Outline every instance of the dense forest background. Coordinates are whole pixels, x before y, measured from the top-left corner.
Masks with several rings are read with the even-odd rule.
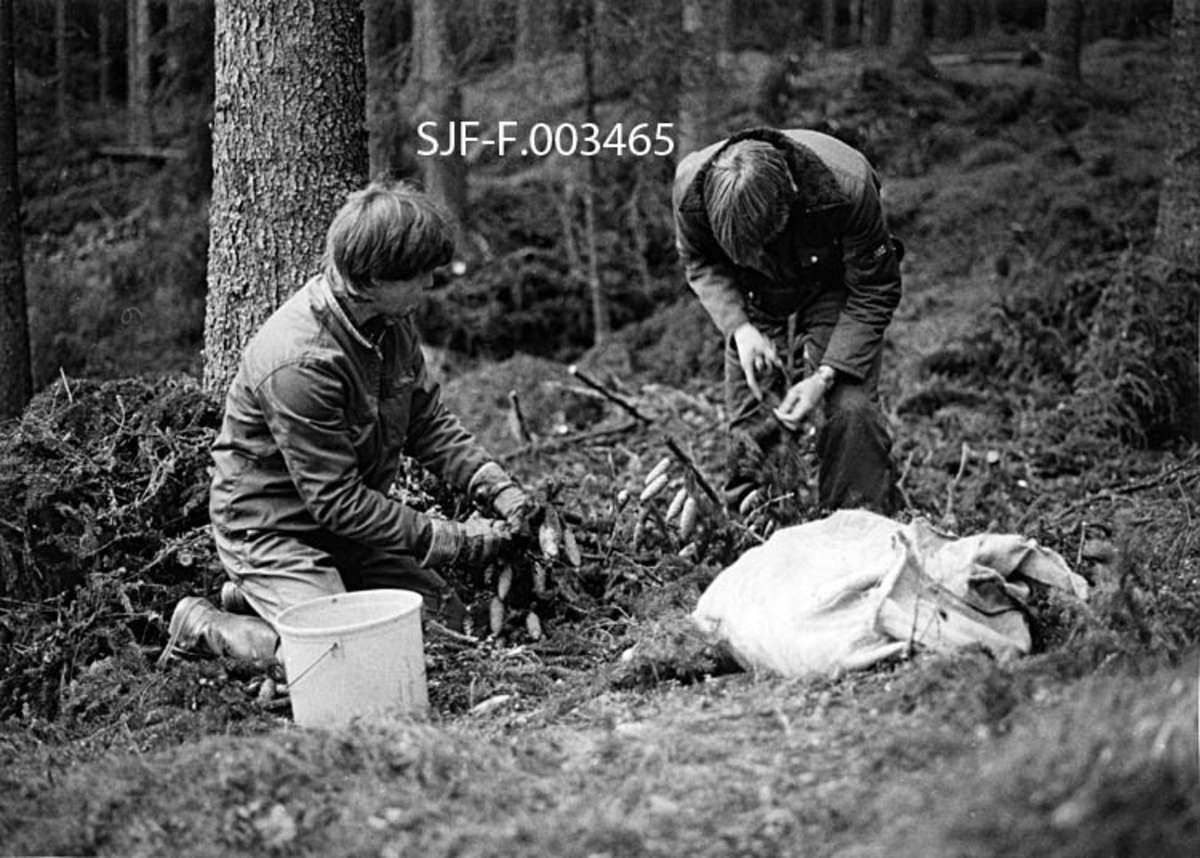
[[[0,132],[18,130],[23,254],[4,236],[16,209],[0,208],[0,287],[12,286],[13,256],[24,262],[37,394],[0,433],[0,853],[11,854],[577,855],[1058,856],[1200,854],[1200,774],[1196,734],[1200,583],[1197,337],[1200,201],[1200,2],[1196,0],[563,0],[367,0],[359,54],[356,0],[272,4],[238,0],[0,0],[0,32],[13,9],[17,110],[0,113]],[[366,61],[362,165],[425,185],[452,209],[462,230],[459,261],[421,311],[420,324],[447,403],[517,477],[552,502],[580,552],[551,565],[543,594],[515,574],[496,633],[497,570],[447,569],[471,611],[466,636],[424,628],[431,717],[321,734],[296,727],[282,668],[218,658],[158,665],[173,607],[187,594],[216,599],[224,576],[208,530],[209,453],[221,402],[201,380],[214,350],[205,326],[223,275],[254,270],[273,237],[334,203],[260,160],[253,195],[227,194],[230,104],[213,103],[222,84],[317,80],[312,52],[260,64],[229,46],[311,45],[285,25],[338,14],[340,44],[322,71]],[[905,240],[904,297],[886,336],[881,394],[905,502],[902,514],[959,534],[1020,533],[1056,551],[1092,585],[1086,604],[1036,589],[1028,605],[1034,652],[1004,663],[983,650],[931,653],[836,677],[797,680],[745,672],[695,631],[689,616],[704,588],[774,526],[812,519],[816,467],[806,448],[770,516],[753,522],[712,506],[687,530],[668,514],[669,495],[716,479],[724,463],[719,340],[676,263],[668,201],[675,158],[689,148],[755,123],[816,127],[862,148],[880,170],[890,227]],[[678,150],[669,157],[507,158],[475,145],[459,159],[420,157],[416,127],[429,117],[517,123],[672,123]],[[420,508],[465,517],[467,506],[413,468],[395,490]],[[663,457],[688,468],[642,503],[646,477]],[[289,114],[270,143],[300,151],[310,128]],[[238,206],[272,209],[254,231],[218,221]],[[322,248],[315,231],[289,263],[313,271]],[[226,306],[243,321],[263,309],[250,287]],[[232,236],[251,248],[237,266],[219,244]],[[289,276],[273,286],[272,300],[301,285]],[[11,343],[0,312],[0,361]]]
[[[864,149],[885,176],[917,176],[955,147],[936,111],[904,118],[890,103],[886,80],[871,68],[928,63],[925,52],[958,61],[987,52],[1011,52],[1030,63],[1049,62],[1047,3],[1024,0],[922,3],[917,60],[898,52],[896,10],[914,4],[866,0],[641,3],[591,0],[541,4],[516,0],[474,0],[459,3],[367,2],[371,170],[431,186],[463,220],[465,272],[422,309],[422,330],[431,347],[467,357],[505,358],[518,349],[556,358],[573,358],[602,338],[684,297],[669,216],[669,188],[675,157],[503,158],[478,145],[459,162],[417,157],[416,120],[430,115],[496,121],[600,123],[671,122],[680,154],[749,124],[772,124],[821,128]],[[97,378],[170,370],[199,373],[203,341],[211,167],[214,18],[213,0],[113,3],[106,0],[17,0],[14,22],[21,188],[34,388],[63,376]],[[1078,77],[1078,46],[1106,37],[1129,38],[1167,30],[1170,2],[1093,2],[1076,26],[1074,73]],[[843,115],[836,104],[814,103],[811,81],[848,54],[866,62],[862,84],[875,87],[883,111]],[[429,39],[441,39],[438,87],[427,80]],[[443,29],[430,31],[428,9],[442,9]]]

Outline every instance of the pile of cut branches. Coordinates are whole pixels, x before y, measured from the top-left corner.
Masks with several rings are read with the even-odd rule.
[[[0,716],[53,718],[66,687],[80,669],[128,647],[153,649],[162,642],[163,612],[202,578],[210,581],[217,571],[207,530],[208,448],[219,420],[219,410],[196,382],[183,376],[151,379],[134,378],[104,383],[62,380],[33,399],[20,422],[0,439],[0,638]]]

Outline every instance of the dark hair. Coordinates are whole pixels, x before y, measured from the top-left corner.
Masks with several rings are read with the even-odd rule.
[[[349,195],[345,203],[334,217],[327,232],[324,263],[327,270],[332,267],[341,277],[352,294],[373,288],[373,281],[409,280],[452,261],[454,247],[453,232],[446,215],[430,197],[403,182],[377,182]]]
[[[744,264],[752,255],[780,233],[786,224],[789,209],[795,194],[793,181],[783,154],[769,143],[755,140],[743,140],[730,145],[718,153],[711,163],[704,181],[704,200],[714,237],[733,262]]]

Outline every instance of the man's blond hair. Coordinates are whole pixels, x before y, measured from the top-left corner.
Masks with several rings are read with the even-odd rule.
[[[783,153],[769,143],[755,140],[743,140],[730,145],[718,153],[709,168],[704,183],[704,200],[714,237],[731,260],[739,264],[745,264],[784,229],[790,206],[795,196],[794,184]]]

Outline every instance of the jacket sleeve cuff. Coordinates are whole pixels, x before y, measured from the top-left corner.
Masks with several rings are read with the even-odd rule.
[[[429,547],[419,562],[422,567],[429,568],[434,568],[442,566],[454,560],[458,552],[458,541],[455,536],[455,528],[451,525],[443,525],[430,520],[429,534]]]

